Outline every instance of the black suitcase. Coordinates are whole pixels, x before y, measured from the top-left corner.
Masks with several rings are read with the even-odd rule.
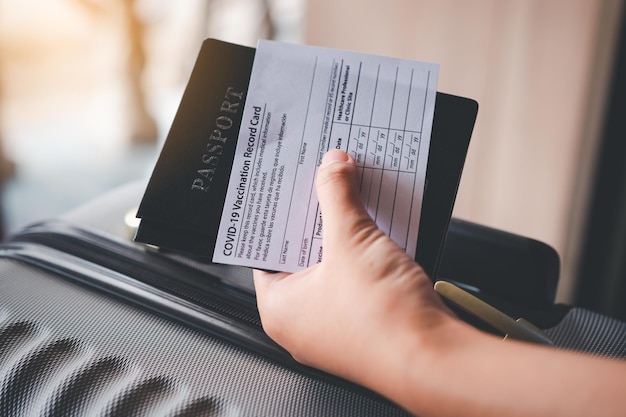
[[[55,220],[34,224],[19,232],[0,247],[0,416],[71,416],[94,415],[117,416],[399,416],[407,413],[374,393],[346,381],[297,364],[288,354],[266,337],[260,326],[249,269],[214,265],[130,242],[124,221],[125,214],[139,203],[145,184],[131,184]],[[450,226],[438,278],[452,279],[465,285],[510,315],[524,317],[542,327],[558,348],[574,349],[614,357],[626,357],[626,325],[593,312],[553,304],[558,274],[558,256],[550,247],[533,240],[453,219]]]

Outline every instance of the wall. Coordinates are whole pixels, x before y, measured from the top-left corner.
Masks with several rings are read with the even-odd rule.
[[[305,41],[310,44],[342,48],[440,63],[439,91],[470,97],[479,101],[480,110],[457,200],[455,216],[538,239],[555,247],[562,256],[564,273],[558,299],[567,301],[571,295],[570,267],[576,254],[579,225],[587,194],[587,178],[593,160],[595,133],[590,127],[589,99],[594,96],[598,105],[603,104],[605,72],[597,71],[599,34],[615,23],[610,14],[622,2],[595,0],[535,0],[517,1],[483,0],[460,1],[450,0],[315,0],[308,3]],[[611,42],[604,42],[601,47],[611,51]],[[609,30],[603,41],[612,37]]]

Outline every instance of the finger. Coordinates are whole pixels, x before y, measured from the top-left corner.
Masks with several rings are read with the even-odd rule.
[[[288,273],[280,272],[275,273],[254,269],[253,272],[253,277],[256,294],[265,293],[270,285],[274,282],[282,279],[289,275]]]
[[[325,248],[331,249],[336,246],[340,246],[346,243],[346,239],[364,227],[376,227],[373,221],[368,214],[361,200],[358,192],[356,163],[347,153],[337,150],[331,150],[324,157],[317,176],[317,193],[323,220],[323,236]]]

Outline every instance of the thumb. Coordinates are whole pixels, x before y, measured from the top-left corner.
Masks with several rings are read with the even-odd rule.
[[[333,251],[333,247],[338,249],[348,243],[349,239],[365,229],[376,231],[377,227],[367,212],[358,192],[358,174],[355,160],[344,152],[339,150],[331,150],[325,155],[319,168],[316,182],[318,199],[323,218],[323,236],[325,249]]]

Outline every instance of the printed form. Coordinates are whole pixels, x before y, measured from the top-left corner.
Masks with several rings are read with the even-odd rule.
[[[213,258],[214,262],[280,271],[295,272],[322,261],[323,215],[320,211],[315,190],[316,171],[324,154],[332,148],[344,150],[353,156],[358,166],[360,195],[369,213],[380,228],[408,253],[415,255],[436,94],[438,65],[434,64],[317,47],[288,44],[271,41],[260,41],[256,52],[231,175]]]

